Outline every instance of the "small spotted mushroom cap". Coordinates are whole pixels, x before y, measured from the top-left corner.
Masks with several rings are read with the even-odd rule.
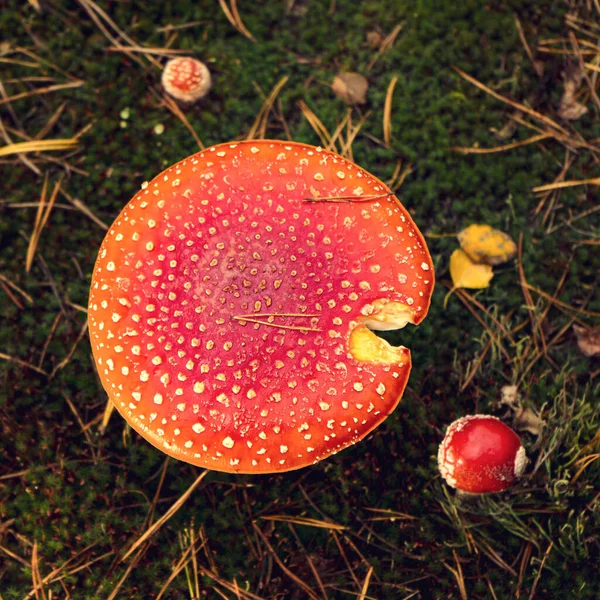
[[[163,71],[161,80],[164,88],[167,93],[177,99],[186,102],[191,103],[195,102],[207,94],[211,86],[211,78],[210,73],[205,64],[198,60],[188,57],[178,57],[168,61]]]
[[[420,323],[427,313],[434,281],[432,262],[423,238],[407,212],[384,184],[351,162],[331,152],[292,142],[262,140],[225,144],[209,148],[174,165],[143,187],[122,211],[104,238],[94,272],[89,303],[89,324],[92,346],[102,383],[118,410],[136,431],[167,454],[196,465],[227,472],[264,473],[290,470],[310,465],[362,439],[392,412],[402,396],[412,363],[407,348],[393,347],[370,331]]]
[[[503,491],[512,486],[523,473],[528,461],[525,450],[517,434],[509,427],[496,417],[487,415],[468,415],[453,422],[448,428],[438,452],[438,465],[440,473],[448,485],[462,491],[472,493],[486,493]]]

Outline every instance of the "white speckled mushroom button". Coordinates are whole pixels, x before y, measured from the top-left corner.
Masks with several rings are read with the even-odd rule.
[[[433,268],[425,242],[408,214],[386,186],[354,164],[333,153],[302,144],[261,140],[219,145],[185,159],[142,186],[111,227],[101,247],[94,272],[89,303],[89,324],[93,351],[103,385],[120,413],[146,439],[171,456],[211,469],[232,472],[261,473],[290,470],[312,464],[363,438],[392,412],[401,398],[410,370],[409,350],[389,346],[370,331],[419,323],[426,316],[434,281]]]

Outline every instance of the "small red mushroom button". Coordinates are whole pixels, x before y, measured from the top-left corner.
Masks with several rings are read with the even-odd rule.
[[[177,99],[186,102],[191,103],[195,102],[207,94],[211,86],[211,77],[208,68],[199,60],[188,57],[178,57],[168,61],[163,71],[161,80],[164,88],[167,93]]]
[[[487,493],[503,491],[511,487],[522,474],[527,463],[526,453],[516,433],[496,417],[485,415],[469,415],[454,421],[448,428],[438,452],[438,465],[441,475],[450,486],[462,491],[472,493]]]

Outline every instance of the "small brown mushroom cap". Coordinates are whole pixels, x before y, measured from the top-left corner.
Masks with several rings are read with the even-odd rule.
[[[398,404],[409,376],[411,361],[408,349],[393,347],[369,331],[420,323],[427,313],[434,281],[433,265],[423,238],[404,208],[383,183],[348,160],[326,150],[290,142],[259,140],[219,145],[200,152],[172,166],[143,187],[121,212],[104,239],[93,275],[89,306],[89,325],[93,351],[103,385],[120,413],[148,441],[172,456],[207,468],[229,472],[260,473],[291,470],[312,464],[360,440],[384,420]]]

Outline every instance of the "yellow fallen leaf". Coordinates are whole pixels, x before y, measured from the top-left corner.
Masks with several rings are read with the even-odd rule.
[[[491,266],[483,264],[478,264],[472,261],[466,253],[460,249],[456,249],[452,254],[450,258],[450,273],[452,280],[454,289],[460,288],[477,289],[487,288],[493,276],[493,272]]]
[[[455,290],[460,288],[477,289],[487,288],[493,276],[493,272],[491,266],[473,262],[465,252],[460,249],[455,249],[450,258],[450,273],[453,285],[452,289],[447,293],[443,304],[445,309],[449,297],[453,294]]]
[[[509,235],[484,224],[473,224],[458,233],[458,239],[462,249],[473,261],[490,265],[497,265],[507,261],[514,257],[517,251],[516,244]]]

